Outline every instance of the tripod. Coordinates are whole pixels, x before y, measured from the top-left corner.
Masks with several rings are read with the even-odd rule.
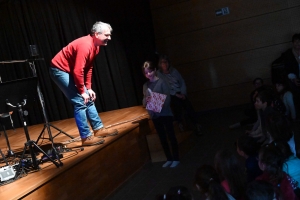
[[[27,167],[37,170],[39,169],[39,162],[33,149],[37,149],[45,155],[57,167],[59,167],[63,165],[56,150],[53,146],[53,142],[52,145],[53,150],[55,153],[55,158],[53,159],[32,140],[30,138],[28,131],[27,125],[26,118],[28,114],[28,111],[22,109],[26,105],[27,101],[34,102],[33,99],[35,99],[37,91],[36,88],[37,84],[37,80],[36,76],[31,78],[23,79],[2,83],[1,86],[2,92],[7,95],[6,98],[0,95],[0,103],[1,99],[6,104],[0,104],[0,112],[4,112],[3,113],[12,111],[12,109],[18,109],[19,117],[23,126],[27,141],[24,145],[22,156],[18,168],[17,173],[19,173],[21,166],[23,169],[24,165],[23,160],[27,149],[29,150],[31,157],[30,163],[26,163]],[[21,104],[19,102],[21,98]],[[57,161],[53,160],[57,158]],[[52,140],[51,134],[50,137]]]
[[[32,163],[29,163],[29,166],[26,167],[31,167],[36,170],[40,169],[39,168],[39,162],[36,157],[34,149],[35,148],[39,150],[41,152],[58,168],[64,164],[60,161],[59,156],[56,151],[56,157],[56,159],[59,161],[57,162],[53,159],[43,150],[32,140],[30,139],[27,126],[26,120],[25,118],[28,114],[28,112],[27,111],[23,111],[23,107],[26,103],[26,100],[21,103],[18,103],[17,106],[19,114],[20,119],[23,124],[24,129],[27,141],[24,145],[23,154],[22,152],[21,160],[19,164],[17,172],[21,171],[20,170],[20,168],[23,164],[22,161],[25,155],[26,149],[29,149],[31,155]],[[52,149],[55,151],[55,148]]]
[[[38,137],[36,141],[37,144],[41,138],[44,139],[49,139],[53,144],[53,139],[59,135],[61,132],[72,139],[74,139],[74,137],[68,134],[60,129],[56,127],[50,123],[49,122],[46,111],[45,106],[44,98],[43,97],[42,92],[41,92],[39,83],[38,82],[37,89],[37,90],[39,98],[42,108],[44,120],[45,122],[44,127]],[[31,61],[27,60],[32,71],[34,77],[37,77],[36,70],[35,66],[34,61]],[[51,127],[59,131],[55,136],[52,136],[51,130],[50,127]],[[49,138],[46,138],[42,137],[44,132],[46,130],[46,128],[49,136]],[[34,59],[32,60],[36,60],[38,59]]]

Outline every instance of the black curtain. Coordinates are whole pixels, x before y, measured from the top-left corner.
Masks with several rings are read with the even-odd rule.
[[[112,38],[107,47],[102,47],[94,63],[92,88],[97,94],[96,105],[98,112],[113,110],[142,104],[142,85],[145,80],[141,72],[141,66],[144,61],[153,59],[155,55],[154,36],[150,8],[148,0],[130,0],[132,1],[112,0],[107,1],[99,0],[2,0],[0,4],[0,61],[25,60],[31,59],[29,45],[38,45],[39,58],[33,62],[35,66],[45,105],[45,109],[49,122],[73,117],[73,110],[71,105],[52,81],[49,76],[48,69],[50,61],[54,55],[70,42],[77,38],[89,34],[92,26],[97,20],[110,23],[113,29]],[[28,62],[21,62],[13,64],[0,64],[0,75],[3,82],[31,77],[33,74]],[[30,125],[45,122],[38,98],[33,102],[28,102],[28,121]],[[18,115],[13,116],[16,126],[18,126]]]

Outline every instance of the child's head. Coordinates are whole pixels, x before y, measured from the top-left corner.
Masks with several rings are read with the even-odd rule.
[[[262,86],[263,84],[263,79],[261,78],[255,78],[253,81],[253,85],[255,88],[256,89]]]
[[[245,186],[246,180],[246,175],[243,164],[242,164],[237,156],[233,151],[226,149],[227,150],[222,150],[218,151],[215,157],[214,161],[216,170],[219,175],[221,180],[225,180],[228,182],[230,189],[232,195],[236,198],[237,198],[241,197],[244,193]]]
[[[257,142],[254,138],[249,136],[245,134],[243,134],[238,138],[236,143],[237,149],[237,153],[241,156],[247,158],[250,156],[256,156],[258,153],[259,148],[259,144]]]
[[[288,92],[289,87],[288,89],[288,83],[286,81],[282,80],[277,80],[275,83],[277,93],[280,94],[284,94],[287,90]]]
[[[291,150],[290,146],[287,142],[283,141],[275,141],[271,144],[274,145],[275,145],[275,146],[280,152],[283,157],[284,161],[286,161],[290,156],[294,155],[292,151]]]
[[[258,110],[262,109],[263,111],[267,106],[271,106],[272,101],[274,98],[274,94],[272,90],[268,89],[266,90],[264,90],[260,92],[259,93],[256,98],[255,107]]]
[[[156,75],[156,69],[152,63],[153,62],[148,61],[144,62],[144,63],[142,67],[142,71],[146,78],[151,79]]]
[[[274,112],[267,116],[266,129],[273,141],[286,141],[286,142],[292,137],[293,133],[292,128],[291,130],[291,125],[287,118],[282,114],[277,112]]]
[[[293,48],[296,50],[300,50],[300,33],[296,33],[298,34],[294,34],[292,37]]]
[[[228,199],[224,190],[220,183],[219,176],[216,171],[212,166],[208,165],[202,165],[197,171],[195,176],[195,180],[194,183],[196,187],[201,193],[206,195],[209,199]]]
[[[271,181],[275,184],[279,183],[281,180],[283,176],[283,172],[282,170],[283,164],[285,160],[282,154],[278,148],[277,149],[274,143],[272,143],[270,144],[265,146],[260,149],[259,154],[259,166],[261,170],[267,173],[270,177],[270,181]]]
[[[273,200],[275,196],[274,186],[270,183],[266,181],[258,180],[256,180],[248,184],[246,191],[246,200],[256,200],[260,199],[267,200]]]
[[[300,33],[297,33],[293,35],[292,38],[292,42],[296,42],[294,41],[299,40],[300,42]]]

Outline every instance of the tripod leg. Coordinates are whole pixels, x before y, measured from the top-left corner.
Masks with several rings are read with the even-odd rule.
[[[13,151],[11,149],[10,145],[6,131],[5,127],[2,123],[2,128],[4,133],[5,139],[6,137],[6,141],[8,148],[8,155],[10,156],[14,155]]]
[[[68,134],[60,129],[56,127],[50,123],[48,123],[48,125],[55,129],[59,131],[59,133],[52,137],[54,138],[60,134],[61,133],[62,133],[71,138],[72,139],[74,139],[74,137]]]
[[[58,154],[54,145],[53,139],[51,131],[50,126],[47,126],[48,134],[49,134],[49,138],[51,142],[52,148],[58,161],[61,166],[64,164],[60,161],[60,159],[59,154]]]
[[[46,125],[45,123],[44,127],[38,137],[36,141],[37,144],[38,142],[45,130],[46,126]]]
[[[23,163],[23,159],[25,158],[25,154],[28,144],[26,143],[25,142],[22,154],[20,159],[19,164],[17,168],[16,173],[15,180],[18,178],[21,173],[21,169],[22,169],[24,168]]]
[[[32,145],[33,145],[43,153],[52,163],[56,165],[57,169],[58,168],[61,166],[63,166],[63,164],[64,163],[60,162],[59,157],[60,156],[56,154],[57,158],[59,162],[58,164],[55,160],[54,160],[43,150],[33,141],[30,141]],[[54,150],[56,153],[55,149]]]

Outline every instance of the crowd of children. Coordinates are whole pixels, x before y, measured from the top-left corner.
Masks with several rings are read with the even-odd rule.
[[[277,83],[276,86],[277,91],[271,87],[265,87],[265,89],[261,89],[255,94],[254,107],[257,113],[256,121],[253,125],[252,129],[241,134],[235,142],[236,148],[235,152],[228,149],[220,150],[216,153],[213,166],[207,165],[200,166],[196,172],[194,185],[196,190],[205,195],[207,200],[237,199],[244,200],[270,199],[271,200],[295,200],[300,199],[300,160],[297,156],[297,154],[292,124],[296,119],[296,113],[293,109],[292,101],[284,101],[284,96],[288,91],[282,83]],[[186,198],[176,198],[179,199],[192,199],[192,197]],[[244,158],[245,162],[241,163],[241,158]],[[175,198],[165,198],[169,200]]]
[[[271,87],[265,87],[255,94],[255,101],[254,106],[257,113],[256,121],[253,125],[252,129],[247,131],[238,137],[236,143],[237,154],[227,150],[220,150],[215,156],[215,160],[214,167],[203,166],[199,168],[195,177],[195,183],[200,192],[204,193],[209,200],[216,199],[268,199],[291,200],[300,199],[300,160],[297,155],[292,124],[296,119],[296,113],[292,93],[287,89],[287,85],[279,81],[276,85],[276,90]],[[238,155],[245,159],[244,166],[240,166]],[[216,192],[213,188],[221,188],[221,192]],[[218,176],[212,173],[213,169]],[[208,167],[212,171],[207,171]]]

